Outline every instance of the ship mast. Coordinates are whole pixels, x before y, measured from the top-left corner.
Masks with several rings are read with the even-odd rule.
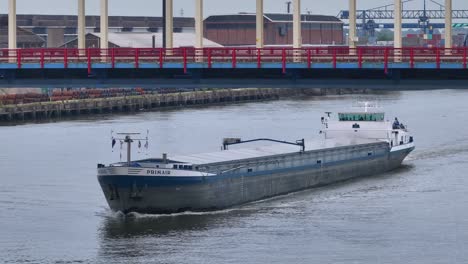
[[[130,166],[131,160],[131,145],[133,141],[130,136],[131,135],[126,135],[124,141],[126,144],[127,142],[127,162],[128,166]]]
[[[118,140],[123,140],[123,142],[127,143],[127,166],[130,166],[131,162],[131,145],[134,141],[135,140],[148,140],[148,137],[144,138],[132,138],[132,136],[140,135],[142,133],[117,133],[117,135],[121,135],[126,137],[122,138],[112,138]]]

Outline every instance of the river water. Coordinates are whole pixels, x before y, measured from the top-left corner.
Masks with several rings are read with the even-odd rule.
[[[0,262],[9,263],[373,263],[468,263],[468,91],[462,90],[392,92],[367,95],[351,95],[312,97],[171,111],[150,112],[124,116],[109,116],[51,123],[0,127],[1,148],[0,155]],[[244,138],[267,137],[292,140],[317,136],[320,128],[320,118],[325,111],[338,111],[350,106],[358,99],[378,100],[392,119],[396,116],[414,132],[417,148],[405,161],[401,168],[393,172],[275,198],[219,212],[205,213],[185,213],[173,215],[137,215],[126,217],[110,212],[96,179],[96,164],[118,161],[120,154],[119,145],[112,153],[110,145],[110,131],[150,132],[150,151],[134,154],[139,157],[192,153],[219,150],[222,137],[240,137]]]

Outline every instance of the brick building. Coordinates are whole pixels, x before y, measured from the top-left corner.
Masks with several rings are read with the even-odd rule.
[[[255,45],[256,41],[256,15],[249,13],[242,13],[233,15],[214,15],[205,19],[204,24],[204,36],[208,39],[225,46],[238,46]],[[343,27],[343,22],[334,16],[314,15],[302,15],[302,39],[304,45],[309,45],[334,44],[339,45],[344,44]],[[265,45],[291,45],[293,41],[293,16],[290,14],[264,14],[264,37]]]

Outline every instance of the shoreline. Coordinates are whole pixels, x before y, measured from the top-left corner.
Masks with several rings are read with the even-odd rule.
[[[367,93],[370,90],[364,89],[306,89],[284,88],[244,88],[242,89],[227,89],[201,90],[185,92],[178,92],[163,94],[151,94],[100,98],[57,101],[10,105],[0,105],[0,125],[4,126],[35,123],[39,123],[70,120],[79,117],[108,114],[128,114],[142,112],[192,108],[236,103],[275,100],[292,97],[300,95],[313,96]]]
[[[107,114],[134,113],[146,111],[153,111],[225,104],[233,103],[259,101],[272,100],[276,100],[282,97],[296,94],[293,89],[279,89],[249,88],[247,89],[227,89],[159,94],[136,95],[116,97],[85,99],[69,100],[49,102],[43,102],[12,105],[0,105],[0,124],[9,125],[14,125],[28,123],[54,121],[72,119],[75,117]]]

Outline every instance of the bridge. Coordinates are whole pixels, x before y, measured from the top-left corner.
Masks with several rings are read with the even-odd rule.
[[[455,84],[465,87],[468,79],[468,48],[403,48],[397,49],[390,47],[358,47],[354,49],[330,46],[332,47],[304,47],[296,49],[290,47],[258,48],[175,48],[171,49],[157,48],[73,49],[28,49],[2,50],[0,54],[0,87],[86,87],[199,87],[246,87],[250,86],[281,87],[301,86],[305,87],[344,86],[361,88],[366,85],[373,86],[396,86],[410,84],[413,88],[418,86]]]
[[[467,75],[467,48],[452,48],[452,0],[445,0],[445,48],[402,48],[402,0],[394,0],[394,47],[358,47],[356,30],[357,14],[357,0],[349,0],[349,30],[347,47],[309,47],[302,44],[301,0],[293,0],[293,30],[292,45],[287,47],[264,47],[264,0],[256,0],[256,42],[253,47],[239,48],[203,48],[203,0],[195,0],[195,39],[194,48],[174,48],[173,37],[173,0],[163,0],[165,48],[124,48],[108,49],[108,0],[101,0],[100,29],[100,48],[85,49],[85,0],[77,0],[78,8],[78,49],[16,49],[16,0],[9,0],[8,27],[9,49],[0,50],[0,87],[133,87],[137,86],[168,87],[308,87],[358,88],[369,87],[375,88],[400,87],[415,88],[466,87]]]

